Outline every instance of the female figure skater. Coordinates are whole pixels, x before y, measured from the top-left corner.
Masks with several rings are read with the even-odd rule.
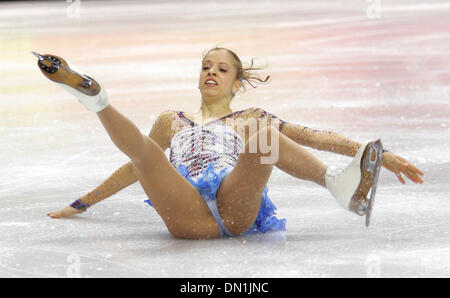
[[[143,135],[136,126],[109,103],[104,88],[97,82],[59,57],[52,55],[39,56],[38,66],[47,78],[59,83],[91,111],[95,112],[115,145],[131,159],[94,190],[60,211],[47,213],[52,218],[67,217],[84,211],[89,207],[135,182],[139,181],[149,199],[148,203],[154,207],[174,237],[189,239],[204,239],[239,235],[253,230],[262,232],[285,229],[285,221],[275,218],[275,207],[267,195],[267,183],[274,166],[297,178],[311,181],[328,189],[342,207],[359,215],[369,215],[371,200],[367,198],[369,190],[375,187],[380,164],[395,173],[401,182],[405,183],[402,173],[416,183],[421,183],[423,173],[403,158],[382,149],[381,141],[359,143],[329,131],[319,131],[286,122],[258,107],[234,112],[230,109],[230,103],[245,81],[254,87],[250,82],[268,82],[255,75],[253,65],[244,69],[238,56],[228,49],[215,47],[204,55],[198,85],[202,99],[200,109],[194,114],[169,110],[160,114],[154,123],[149,135]],[[345,169],[339,170],[327,166],[302,146],[307,146],[353,157],[352,161]],[[263,146],[265,141],[274,149],[271,153]],[[170,147],[170,161],[166,158],[164,151]],[[268,156],[275,152],[275,158]]]

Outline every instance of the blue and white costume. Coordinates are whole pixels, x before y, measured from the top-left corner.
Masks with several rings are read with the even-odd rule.
[[[190,122],[189,126],[185,127],[172,137],[170,148],[170,161],[177,171],[191,183],[199,192],[203,199],[207,204],[218,225],[221,237],[226,236],[232,236],[223,223],[216,204],[216,194],[223,179],[230,174],[236,163],[243,144],[241,137],[231,126],[215,121],[210,122],[203,125],[198,125],[188,119],[181,112],[177,115]],[[260,208],[257,218],[247,232],[255,231],[264,232],[279,230],[284,230],[286,221],[285,219],[280,220],[275,217],[275,212],[276,208],[267,195],[268,190],[267,185],[263,192]],[[150,200],[147,201],[151,205]]]

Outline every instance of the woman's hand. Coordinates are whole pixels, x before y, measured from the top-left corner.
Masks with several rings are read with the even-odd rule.
[[[384,152],[383,154],[382,163],[383,167],[395,173],[399,181],[404,184],[406,183],[403,177],[402,178],[402,173],[408,177],[411,180],[416,183],[423,183],[421,176],[425,174],[409,162],[403,158],[394,154],[390,152]]]
[[[68,206],[63,209],[59,211],[46,213],[48,214],[46,215],[52,218],[64,218],[69,217],[75,214],[85,212],[82,210],[78,210],[72,207]]]

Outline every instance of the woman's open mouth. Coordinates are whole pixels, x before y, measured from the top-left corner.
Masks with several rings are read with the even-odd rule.
[[[205,85],[209,87],[214,87],[218,85],[216,81],[212,79],[208,79],[205,81]]]

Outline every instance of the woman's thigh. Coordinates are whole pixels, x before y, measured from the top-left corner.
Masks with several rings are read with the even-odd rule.
[[[225,226],[234,235],[242,234],[253,224],[257,217],[259,210],[264,189],[270,177],[274,165],[261,162],[261,157],[266,154],[261,154],[259,150],[254,153],[249,153],[247,145],[247,149],[239,155],[236,165],[228,176],[223,180],[217,193],[217,200],[218,208]],[[279,133],[267,127],[266,131],[260,130],[245,139],[247,144],[258,137],[258,133]]]
[[[207,238],[214,238],[220,235],[218,227],[207,205],[202,198],[199,193],[171,164],[160,147],[149,138],[145,141],[145,152],[147,153],[148,159],[133,163],[136,175],[139,181],[157,213],[161,216],[172,235],[176,237],[192,239]]]

